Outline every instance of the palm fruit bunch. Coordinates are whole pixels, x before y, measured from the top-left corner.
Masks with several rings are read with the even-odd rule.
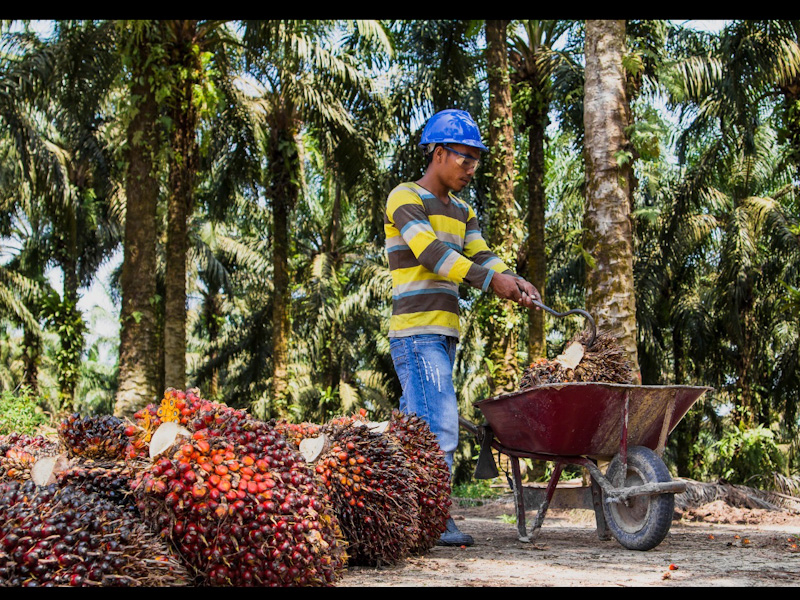
[[[130,439],[126,433],[129,423],[118,417],[111,415],[98,415],[82,416],[74,412],[61,420],[57,429],[60,442],[66,456],[70,459],[67,464],[58,468],[54,475],[59,484],[77,487],[85,491],[98,493],[118,503],[128,504],[130,499],[129,486],[135,470],[134,466],[125,460],[125,453]]]
[[[416,540],[411,547],[411,553],[422,554],[433,548],[445,529],[451,506],[450,470],[435,435],[423,419],[413,414],[406,414],[396,409],[392,411],[386,433],[395,437],[405,452],[414,474],[419,510],[419,532]]]
[[[89,459],[73,459],[63,467],[58,469],[54,475],[56,483],[61,486],[68,486],[97,494],[121,505],[133,507],[133,498],[130,490],[131,482],[136,475],[137,467],[124,461],[108,461]]]
[[[575,341],[583,345],[586,349],[583,357],[575,369],[576,380],[581,381],[619,383],[624,384],[632,384],[637,380],[630,360],[614,335],[606,331],[599,331],[590,347],[590,332],[584,331],[575,336]]]
[[[295,447],[299,447],[303,440],[313,438],[320,434],[321,426],[318,424],[308,422],[298,423],[293,423],[283,420],[277,420],[272,422],[276,430],[289,442]]]
[[[84,416],[74,413],[61,420],[58,426],[58,434],[62,444],[66,451],[68,456],[92,459],[122,459],[128,442],[128,436],[124,433],[127,425],[121,418],[112,415]]]
[[[178,410],[187,435],[177,436],[175,443],[154,458],[149,467],[141,471],[132,484],[140,513],[172,545],[192,571],[198,583],[218,586],[285,585],[334,585],[346,565],[346,555],[331,507],[324,503],[311,470],[297,451],[268,423],[254,419],[242,411],[194,396]]]
[[[575,335],[567,345],[567,349],[574,344],[579,345],[582,351],[580,361],[574,366],[558,358],[552,360],[540,358],[531,363],[522,373],[519,384],[519,389],[524,390],[544,384],[572,382],[597,382],[630,384],[635,382],[634,372],[630,361],[614,336],[608,331],[599,331],[591,344],[591,332],[583,331]]]
[[[170,388],[165,391],[164,397],[158,405],[150,404],[137,411],[133,416],[134,421],[124,428],[124,433],[127,438],[125,457],[129,459],[141,459],[147,456],[149,442],[153,433],[162,422],[173,421],[185,426],[194,413],[202,406],[208,402],[200,396],[199,390],[192,388],[185,391]]]
[[[324,441],[313,459],[314,468],[318,479],[328,491],[328,497],[347,543],[348,560],[351,565],[377,566],[395,564],[409,554],[411,545],[418,537],[418,506],[416,500],[415,473],[403,449],[395,439],[371,428],[364,418],[344,416],[332,420],[319,427],[319,439]]]
[[[58,441],[41,435],[31,435],[14,432],[0,437],[0,482],[11,480],[23,482],[31,479],[31,470],[36,462],[41,458],[58,455],[59,451]]]
[[[130,512],[101,496],[68,486],[53,485],[38,487],[31,481],[23,483],[11,482],[0,484],[0,586],[175,586],[188,584],[188,572],[171,556],[165,543],[148,531],[147,527]]]
[[[58,468],[54,475],[58,484],[78,487],[88,492],[96,492],[116,502],[128,504],[130,500],[129,486],[135,471],[135,465],[126,459],[126,452],[129,442],[128,429],[131,423],[112,415],[96,415],[84,416],[74,413],[62,419],[57,428],[59,440],[66,456],[70,459],[67,464]]]

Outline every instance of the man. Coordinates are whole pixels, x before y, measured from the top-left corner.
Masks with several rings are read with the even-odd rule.
[[[529,307],[541,299],[535,287],[512,272],[486,245],[473,209],[454,195],[470,183],[483,151],[488,150],[481,142],[479,129],[468,112],[450,109],[436,113],[426,124],[419,144],[429,161],[424,175],[418,181],[399,184],[389,195],[384,216],[386,245],[393,282],[393,309],[389,330],[391,354],[402,389],[399,410],[423,418],[437,437],[451,471],[459,432],[457,400],[452,378],[452,371],[459,334],[458,285],[462,282]],[[472,545],[472,536],[461,533],[450,517],[445,532],[439,541],[440,545]]]

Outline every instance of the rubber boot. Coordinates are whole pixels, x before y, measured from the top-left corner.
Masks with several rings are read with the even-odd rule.
[[[436,544],[440,546],[470,546],[474,544],[472,536],[462,533],[457,527],[453,519],[449,517],[446,523],[446,531],[442,533],[442,534]]]

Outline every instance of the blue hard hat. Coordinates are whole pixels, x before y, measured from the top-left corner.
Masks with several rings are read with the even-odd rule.
[[[485,151],[489,150],[481,141],[479,128],[471,116],[467,111],[455,109],[447,109],[434,114],[428,121],[424,127],[419,145],[423,147],[435,143],[455,143],[475,147]]]

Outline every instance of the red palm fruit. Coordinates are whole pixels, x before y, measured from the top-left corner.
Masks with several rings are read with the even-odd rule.
[[[451,504],[450,473],[441,450],[434,435],[425,421],[415,415],[408,415],[396,410],[392,413],[386,434],[393,436],[403,448],[415,473],[417,502],[422,509],[420,513],[419,530],[417,538],[412,544],[412,553],[421,554],[431,549],[445,530]]]
[[[204,480],[207,495],[196,499],[191,495],[187,514],[197,529],[185,527],[182,537],[176,539],[167,525],[166,530],[176,548],[181,548],[201,582],[210,585],[212,577],[222,585],[270,584],[291,585],[331,585],[345,566],[346,557],[338,524],[330,506],[324,502],[325,490],[319,489],[302,457],[270,423],[258,421],[245,413],[219,404],[194,399],[187,392],[187,406],[192,411],[187,416],[187,428],[193,432],[191,444],[197,449],[188,457],[181,454],[198,478],[190,483],[184,479],[187,472],[173,467],[184,484],[195,493],[197,484]],[[166,524],[178,517],[162,502],[151,501],[150,488],[144,485],[137,488],[137,505],[148,520],[162,522],[162,512],[166,511]],[[309,547],[302,562],[292,570],[273,567],[270,555],[282,541],[290,541],[292,550],[301,545]],[[239,556],[248,551],[260,559],[257,567],[243,569]],[[271,525],[282,521],[305,523],[301,528],[285,530],[280,535]],[[219,564],[238,565],[229,569],[226,577],[220,578]],[[258,544],[254,546],[248,531],[257,530]],[[290,558],[282,553],[276,559],[281,562]],[[208,443],[208,448],[198,444],[201,440]]]

